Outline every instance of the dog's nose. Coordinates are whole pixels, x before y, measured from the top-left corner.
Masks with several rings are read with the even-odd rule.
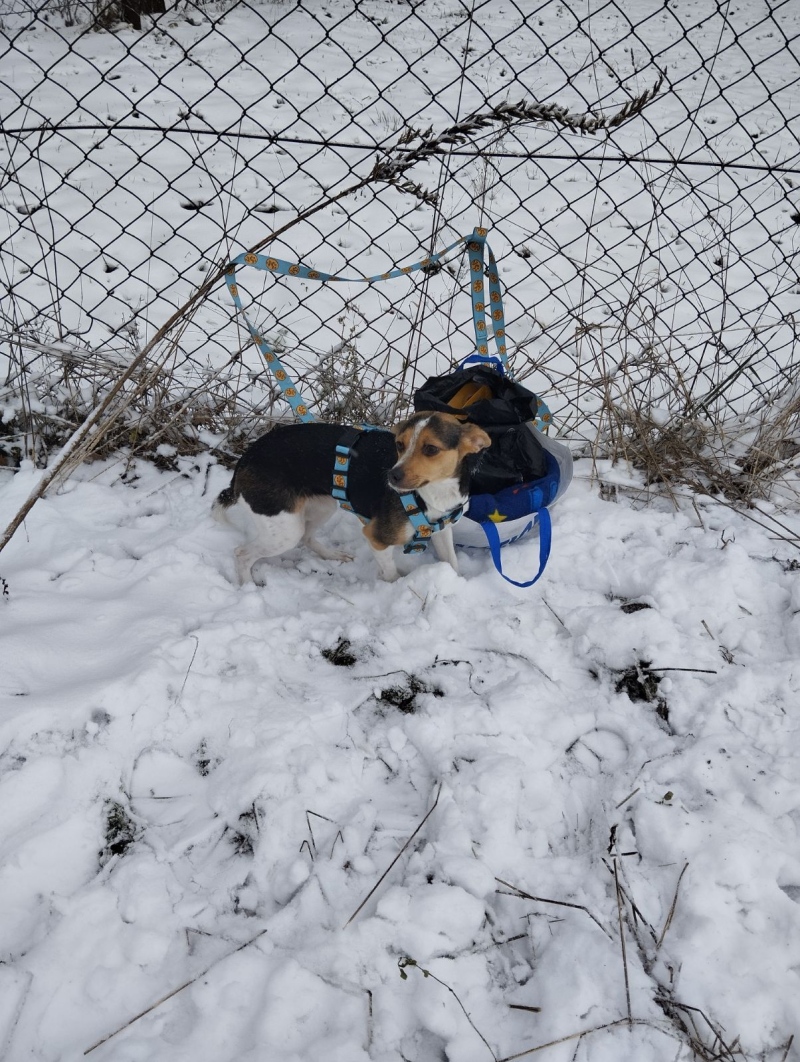
[[[388,473],[388,479],[390,484],[394,486],[400,486],[403,480],[404,474],[403,470],[397,466],[393,466]]]

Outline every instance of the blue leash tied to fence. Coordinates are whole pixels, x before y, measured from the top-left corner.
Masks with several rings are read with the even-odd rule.
[[[487,240],[487,229],[478,226],[470,236],[462,237],[444,249],[408,266],[399,267],[375,276],[337,276],[317,270],[298,262],[290,262],[267,255],[249,252],[241,254],[230,262],[225,275],[227,287],[237,310],[298,421],[309,423],[316,419],[275,351],[252,324],[245,313],[236,279],[237,267],[248,266],[269,272],[276,276],[288,276],[328,283],[354,283],[373,284],[423,271],[427,273],[439,272],[451,253],[464,246],[469,256],[470,284],[476,352],[463,360],[461,366],[473,363],[490,364],[503,374],[510,375],[507,355],[504,311],[497,264]],[[507,581],[521,587],[530,586],[538,580],[545,568],[550,551],[551,533],[550,516],[545,505],[537,510],[540,530],[540,565],[536,576],[528,582],[516,582],[503,572],[500,555],[501,542],[496,526],[490,519],[480,520],[497,571]],[[439,521],[428,521],[414,494],[404,494],[400,497],[414,530],[414,538],[405,548],[406,553],[424,551],[432,534],[462,516],[460,508]],[[551,420],[550,410],[540,399],[534,424],[539,430],[547,431]],[[342,507],[353,512],[346,497],[346,478],[344,488],[334,480],[333,495]],[[489,355],[489,332],[487,321],[486,282],[487,278],[492,335],[497,356]],[[345,455],[340,452],[336,459],[339,463]],[[488,251],[488,269],[485,263]]]

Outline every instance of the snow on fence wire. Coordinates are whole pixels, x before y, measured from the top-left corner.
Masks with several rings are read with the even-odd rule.
[[[790,464],[797,449],[800,190],[800,9],[794,1],[597,0],[232,0],[164,6],[162,0],[2,0],[1,104],[3,188],[0,446],[7,462],[44,457],[100,402],[138,352],[189,303],[129,379],[101,432],[106,447],[187,452],[202,445],[229,457],[274,409],[275,393],[219,282],[192,303],[192,295],[239,251],[268,241],[272,254],[334,273],[373,275],[442,248],[478,224],[486,226],[501,269],[510,350],[516,374],[545,395],[562,427],[574,440],[665,467],[702,452],[707,483],[723,456],[739,477]],[[261,330],[282,350],[322,416],[386,419],[403,409],[419,380],[471,351],[466,263],[456,260],[443,271],[370,287],[244,277]],[[467,118],[512,103],[555,105],[574,115],[611,116],[662,80],[658,94],[624,123],[589,133],[553,121],[492,120],[469,136],[452,138],[393,181],[364,181],[382,160],[399,158]]]

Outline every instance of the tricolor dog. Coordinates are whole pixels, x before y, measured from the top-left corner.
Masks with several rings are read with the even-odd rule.
[[[349,462],[346,479],[348,505],[364,522],[363,532],[373,550],[383,579],[393,580],[399,577],[391,546],[408,544],[415,534],[407,513],[408,497],[414,494],[425,519],[432,525],[458,511],[467,502],[470,474],[481,452],[492,442],[481,428],[444,413],[419,412],[389,430],[354,431],[340,425],[313,422],[279,426],[257,440],[245,452],[236,466],[230,487],[222,491],[214,504],[214,511],[244,532],[248,539],[235,552],[237,576],[242,584],[251,578],[252,567],[258,559],[280,555],[302,542],[325,560],[349,560],[348,555],[321,545],[315,534],[335,510],[337,503],[332,494],[337,461],[341,460],[343,438],[347,438]],[[450,522],[434,532],[431,539],[437,557],[458,570]]]

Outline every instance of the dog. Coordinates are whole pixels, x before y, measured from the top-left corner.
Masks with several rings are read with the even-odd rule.
[[[365,520],[363,531],[375,555],[381,578],[391,582],[399,577],[391,546],[407,544],[415,533],[399,495],[415,492],[429,521],[437,521],[467,503],[470,476],[482,451],[491,446],[490,436],[479,427],[442,412],[420,412],[391,428],[360,432],[352,449],[347,481],[347,498],[353,510]],[[331,493],[337,448],[347,429],[342,425],[312,422],[278,426],[255,441],[239,459],[230,486],[221,492],[214,504],[214,514],[244,531],[248,540],[235,551],[236,570],[240,585],[252,578],[252,568],[257,560],[282,554],[302,543],[325,560],[351,560],[351,556],[320,544],[315,534],[338,508]],[[434,533],[431,540],[437,557],[458,571],[451,523]]]

